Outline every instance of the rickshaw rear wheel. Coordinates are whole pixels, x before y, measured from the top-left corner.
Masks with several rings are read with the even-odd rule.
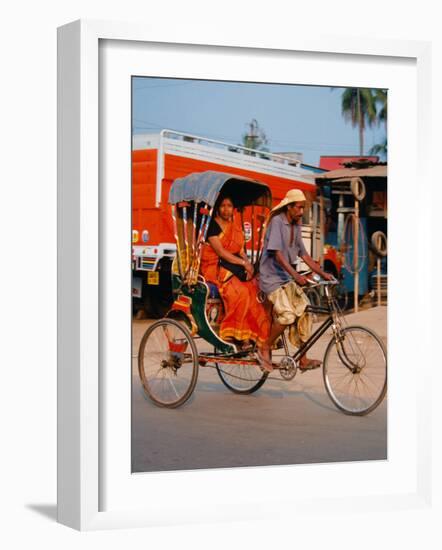
[[[269,372],[263,372],[257,364],[250,364],[222,363],[215,362],[215,365],[219,376],[223,384],[233,393],[246,395],[247,394],[251,394],[258,390],[264,383],[268,376]]]
[[[195,343],[189,331],[184,324],[172,319],[165,318],[155,322],[147,329],[141,341],[138,356],[138,367],[140,379],[145,393],[158,406],[170,408],[175,408],[186,402],[191,395],[196,385],[198,374],[198,355]]]

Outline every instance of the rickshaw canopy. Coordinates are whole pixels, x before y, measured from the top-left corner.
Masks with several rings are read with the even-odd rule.
[[[222,191],[231,197],[236,208],[241,208],[253,204],[266,207],[270,209],[272,205],[272,198],[270,189],[266,184],[244,177],[226,173],[222,173],[214,171],[206,171],[204,172],[191,174],[185,177],[176,179],[172,184],[169,195],[169,203],[175,205],[180,203],[189,201],[205,203],[212,208]]]

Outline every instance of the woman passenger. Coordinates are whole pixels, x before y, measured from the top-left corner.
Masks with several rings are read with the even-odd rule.
[[[220,327],[220,337],[241,347],[246,347],[251,341],[257,344],[258,356],[262,367],[266,370],[271,370],[270,355],[269,349],[265,343],[268,339],[270,328],[270,320],[262,304],[257,301],[258,285],[253,278],[254,272],[252,264],[250,263],[244,250],[244,235],[242,229],[234,220],[234,205],[231,197],[225,196],[218,200],[218,205],[215,209],[215,215],[209,227],[207,238],[208,242],[204,244],[201,262],[201,272],[207,281],[215,284],[218,288],[224,304],[225,314]],[[230,271],[220,265],[220,259],[242,267],[246,270],[248,280],[242,281]]]

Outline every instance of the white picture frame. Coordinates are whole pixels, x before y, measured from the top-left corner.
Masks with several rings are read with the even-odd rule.
[[[417,403],[412,412],[416,435],[413,448],[417,454],[413,463],[416,483],[395,490],[353,495],[350,486],[346,496],[295,499],[282,492],[270,494],[270,483],[263,484],[263,496],[249,495],[249,508],[234,507],[233,495],[223,495],[224,503],[232,502],[227,514],[195,496],[186,513],[179,513],[179,507],[170,508],[166,517],[162,506],[128,506],[127,501],[104,511],[100,487],[103,482],[103,454],[110,450],[102,441],[102,415],[106,412],[101,403],[107,399],[100,381],[104,368],[100,345],[106,292],[102,288],[100,220],[108,215],[102,200],[99,169],[100,141],[100,45],[105,41],[125,42],[126,46],[161,43],[189,48],[197,44],[184,32],[168,36],[160,31],[147,30],[143,26],[95,21],[78,21],[60,28],[58,36],[58,276],[59,287],[58,302],[58,522],[82,530],[143,526],[266,517],[264,511],[266,499],[296,508],[302,503],[303,513],[331,506],[338,512],[356,504],[359,511],[386,510],[429,506],[431,501],[431,436],[428,420],[431,416],[431,404],[426,392],[431,385],[430,369],[422,370],[414,390]],[[386,40],[365,40],[347,37],[308,38],[298,35],[281,39],[269,45],[257,38],[253,44],[249,41],[199,42],[200,47],[229,48],[229,54],[252,52],[306,52],[319,56],[326,54],[341,56],[375,56],[380,59],[409,59],[416,63],[418,127],[414,155],[419,163],[419,177],[424,187],[431,190],[428,167],[430,105],[428,84],[431,70],[430,43]],[[240,474],[234,469],[228,472],[201,472],[191,481],[200,485],[231,483]],[[161,474],[162,479],[144,478],[155,487],[167,485],[167,480],[187,485],[191,472]],[[425,328],[430,321],[431,306],[427,295],[419,291],[417,297]],[[422,356],[427,354],[431,328],[414,349]],[[426,234],[430,221],[426,215],[418,214],[418,234]],[[428,243],[417,251],[418,272],[424,273],[423,260],[429,249]],[[241,471],[242,479],[264,474],[261,468],[248,472]],[[396,332],[389,326],[393,349]],[[326,477],[334,470],[321,471]]]

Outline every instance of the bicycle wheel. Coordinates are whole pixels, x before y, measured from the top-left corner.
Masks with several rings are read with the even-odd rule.
[[[376,334],[367,328],[359,326],[350,326],[342,330],[340,340],[337,344],[334,336],[328,344],[324,357],[323,376],[326,390],[333,403],[341,410],[348,414],[362,416],[374,410],[382,401],[385,395],[387,387],[387,365],[386,352],[382,342]]]
[[[145,392],[156,405],[164,407],[173,408],[180,406],[189,398],[193,391],[197,380],[198,372],[198,356],[195,344],[188,330],[183,324],[171,319],[162,319],[152,324],[147,330],[141,340],[138,357],[139,376]]]
[[[215,363],[216,368],[219,376],[224,385],[231,391],[238,394],[251,394],[258,390],[264,383],[268,376],[268,372],[262,372],[258,364],[244,362],[243,364],[239,363]]]

